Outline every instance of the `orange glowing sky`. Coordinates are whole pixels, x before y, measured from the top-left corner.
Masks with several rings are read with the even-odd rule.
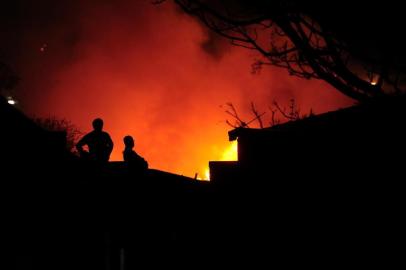
[[[136,151],[149,162],[150,167],[193,177],[197,171],[202,178],[210,160],[220,160],[229,146],[227,131],[231,128],[224,122],[228,117],[221,105],[231,101],[247,120],[253,117],[249,112],[250,101],[254,101],[260,111],[266,111],[274,99],[286,106],[290,98],[295,98],[304,113],[312,109],[318,113],[346,106],[352,103],[325,83],[318,81],[309,81],[289,76],[285,70],[268,68],[255,75],[251,74],[251,65],[258,55],[251,51],[229,45],[215,37],[191,17],[182,13],[169,3],[156,7],[145,1],[125,1],[119,6],[99,4],[95,1],[85,4],[79,2],[71,15],[44,29],[40,27],[28,32],[18,70],[23,78],[15,94],[21,99],[21,106],[27,113],[42,116],[53,115],[71,120],[84,132],[90,131],[92,118],[101,117],[105,122],[105,130],[111,134],[115,143],[112,160],[121,160],[123,147],[122,138],[126,135],[133,135],[136,141]]]

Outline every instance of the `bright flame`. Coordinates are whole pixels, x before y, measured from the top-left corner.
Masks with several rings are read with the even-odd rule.
[[[371,84],[372,85],[374,86],[377,85],[377,81],[372,81]]]
[[[221,159],[220,157],[220,161],[237,161],[238,159],[237,141],[233,141],[227,148],[223,153]]]
[[[205,180],[210,181],[210,172],[209,168],[206,168],[205,171]]]
[[[237,161],[238,159],[238,147],[237,141],[234,141],[230,143],[230,144],[223,152],[218,160],[219,161]],[[204,176],[205,178],[203,180],[210,181],[210,170],[207,166],[204,171]],[[198,180],[202,180],[201,179],[198,178]]]

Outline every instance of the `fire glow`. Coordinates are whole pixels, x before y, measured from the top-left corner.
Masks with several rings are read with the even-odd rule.
[[[217,159],[217,161],[237,161],[238,159],[238,146],[237,141],[232,141],[226,148],[223,152],[220,158]],[[205,178],[200,180],[204,180],[209,181],[210,179],[210,171],[208,167],[206,167],[204,171],[204,174]]]
[[[251,65],[258,56],[251,51],[232,46],[211,33],[194,19],[184,14],[171,3],[155,6],[146,1],[122,1],[118,4],[81,1],[73,1],[78,8],[58,8],[67,12],[60,22],[53,21],[52,27],[44,28],[42,24],[32,25],[27,31],[27,48],[21,56],[22,62],[19,102],[29,114],[45,117],[49,115],[67,119],[74,123],[84,132],[91,131],[91,121],[97,117],[103,117],[106,131],[110,133],[115,144],[111,160],[122,160],[123,136],[130,135],[135,138],[135,150],[148,161],[150,167],[192,177],[197,174],[203,178],[208,178],[208,161],[213,160],[237,160],[236,143],[228,143],[227,132],[232,128],[225,123],[227,115],[221,105],[231,101],[239,111],[243,119],[252,119],[249,102],[254,101],[260,111],[265,111],[274,100],[286,105],[294,97],[304,114],[312,108],[316,114],[348,105],[350,101],[322,81],[309,81],[289,76],[285,70],[274,68],[266,68],[256,75],[251,74]],[[64,5],[50,1],[50,5]],[[38,44],[44,44],[39,51]]]

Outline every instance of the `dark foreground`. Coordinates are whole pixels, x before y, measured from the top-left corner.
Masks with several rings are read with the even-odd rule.
[[[405,241],[404,135],[403,128],[405,116],[403,105],[388,115],[382,114],[360,130],[376,126],[375,133],[359,133],[358,135],[372,134],[361,143],[342,140],[342,133],[334,137],[314,140],[309,148],[308,139],[285,152],[258,156],[258,167],[242,167],[225,181],[206,183],[150,169],[145,175],[133,175],[116,163],[101,169],[81,162],[61,150],[59,143],[11,108],[1,105],[0,109],[1,133],[1,242],[4,258],[0,262],[0,269],[87,269],[193,269],[200,268],[211,269],[224,268],[259,269],[273,267],[359,267],[374,266],[387,268],[404,263],[402,246]],[[349,126],[350,133],[357,129]]]

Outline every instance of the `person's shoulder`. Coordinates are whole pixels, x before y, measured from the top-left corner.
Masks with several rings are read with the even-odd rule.
[[[124,155],[128,155],[132,154],[133,151],[131,150],[125,149],[123,152]]]
[[[83,136],[82,140],[86,140],[94,135],[93,131],[92,131],[88,133],[87,133]]]
[[[123,157],[125,161],[129,161],[129,160],[131,157],[131,151],[127,150],[124,150],[123,153]]]
[[[110,134],[107,132],[103,131],[101,132],[102,136],[109,137],[110,139]]]

